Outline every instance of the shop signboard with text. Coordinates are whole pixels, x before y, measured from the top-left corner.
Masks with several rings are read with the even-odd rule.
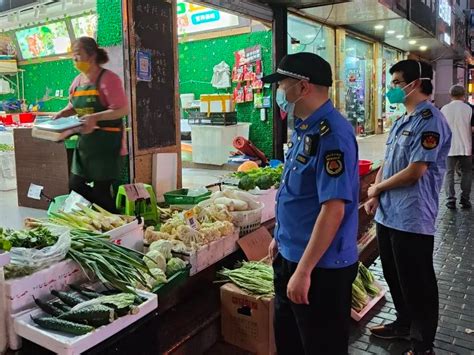
[[[415,23],[423,28],[434,36],[436,35],[437,4],[438,0],[409,0],[409,20],[414,23]]]
[[[190,3],[178,0],[177,7],[178,35],[190,34],[227,28],[239,26],[239,18],[238,16],[221,11]]]

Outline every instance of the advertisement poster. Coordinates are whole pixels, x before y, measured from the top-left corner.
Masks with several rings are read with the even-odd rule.
[[[152,80],[151,67],[151,53],[142,50],[138,50],[137,55],[136,66],[137,64],[137,80],[140,81],[144,81],[149,82]]]
[[[76,18],[71,19],[71,21],[74,32],[75,37],[78,38],[84,36],[91,37],[97,39],[97,14],[90,14],[92,15],[83,16]]]
[[[66,23],[61,21],[40,26],[24,29],[16,32],[16,35],[21,53],[23,59],[28,59],[68,53],[71,47],[71,41],[67,30]]]
[[[178,0],[177,5],[177,11],[178,35],[182,35],[213,30],[231,27],[239,26],[239,17],[228,13],[212,9]]]

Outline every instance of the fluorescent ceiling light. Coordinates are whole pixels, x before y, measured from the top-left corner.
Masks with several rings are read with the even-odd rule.
[[[395,31],[393,30],[388,30],[386,33],[390,35],[395,34]]]
[[[418,48],[422,51],[425,51],[429,48],[426,46],[421,46]]]
[[[379,30],[383,29],[384,27],[384,25],[378,24],[380,25],[376,25],[375,24],[374,29]]]
[[[410,40],[409,43],[411,45],[413,45],[417,43],[417,41],[415,40]]]

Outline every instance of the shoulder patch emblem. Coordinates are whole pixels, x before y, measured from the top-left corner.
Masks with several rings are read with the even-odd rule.
[[[421,143],[423,148],[427,150],[431,150],[436,148],[439,144],[440,134],[436,132],[428,131],[427,132],[423,132],[421,136]]]
[[[332,151],[327,151],[324,156],[325,171],[329,176],[333,177],[337,177],[341,175],[344,171],[344,153],[339,150],[334,150]]]
[[[423,119],[429,119],[433,117],[433,113],[432,113],[431,109],[425,109],[423,110],[422,110],[420,114]]]
[[[321,137],[326,135],[327,134],[331,132],[331,129],[327,120],[325,119],[320,122],[320,128],[319,132]]]

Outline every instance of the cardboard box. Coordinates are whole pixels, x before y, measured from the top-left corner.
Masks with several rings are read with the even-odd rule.
[[[220,291],[221,297],[221,320],[222,334],[226,342],[259,355],[272,355],[276,354],[273,326],[274,302],[274,298],[259,298],[249,295],[232,283],[227,283],[221,287]]]
[[[234,110],[234,104],[233,100],[232,95],[228,94],[211,94],[207,95],[200,95],[200,112],[208,114],[212,113],[216,113],[233,112]]]

